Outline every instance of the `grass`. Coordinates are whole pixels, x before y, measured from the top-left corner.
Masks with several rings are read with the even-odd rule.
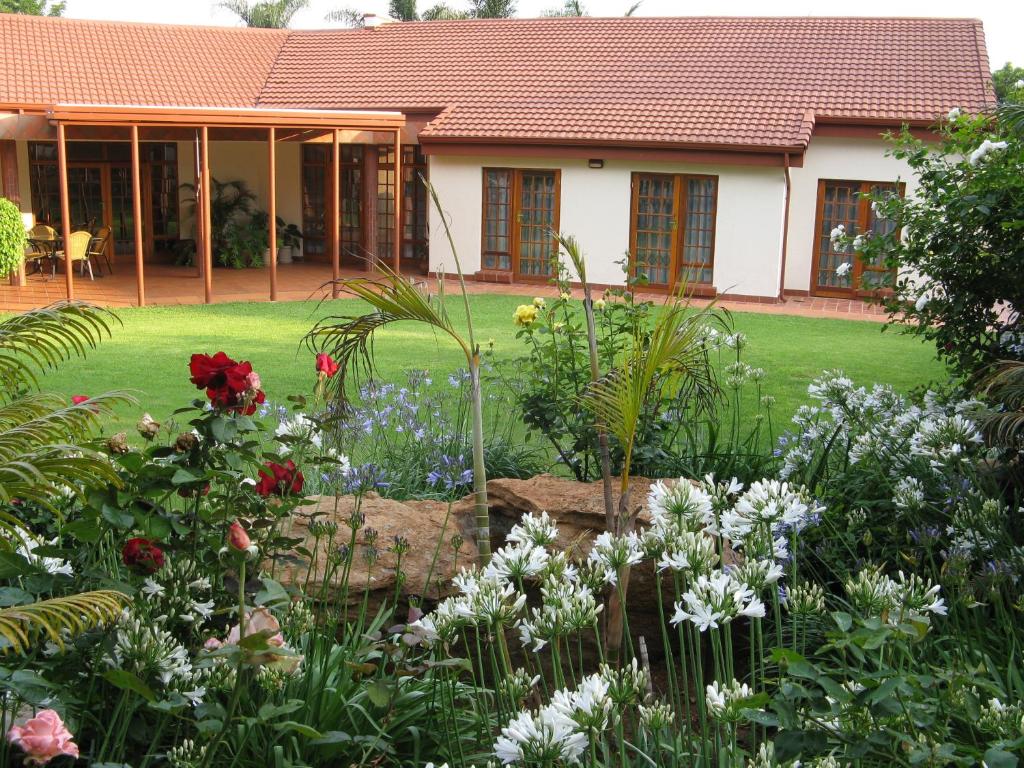
[[[312,302],[228,304],[117,310],[123,326],[115,328],[113,337],[83,359],[73,361],[47,377],[46,388],[67,394],[94,394],[113,389],[135,389],[141,408],[122,411],[117,429],[131,428],[144,409],[161,421],[199,395],[189,381],[188,363],[191,353],[223,350],[237,359],[250,360],[261,376],[270,400],[281,401],[290,394],[309,394],[314,383],[313,356],[299,342],[317,319],[329,314],[348,314],[361,311],[360,301],[345,300],[325,306]],[[931,349],[917,340],[891,331],[882,334],[882,325],[870,322],[734,313],[734,327],[750,336],[743,360],[768,371],[762,390],[776,397],[776,424],[783,424],[806,398],[807,384],[824,369],[841,368],[858,383],[887,382],[904,391],[945,376]],[[384,380],[398,380],[404,370],[420,367],[441,375],[464,364],[460,351],[427,329],[410,323],[397,325],[382,332],[377,342],[377,361]],[[495,356],[508,359],[523,351],[510,318],[523,297],[478,294],[470,298],[478,340],[495,339]],[[449,298],[452,315],[461,316],[461,299]]]

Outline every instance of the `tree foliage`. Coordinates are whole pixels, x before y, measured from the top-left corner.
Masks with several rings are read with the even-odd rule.
[[[5,13],[58,17],[62,16],[66,8],[66,1],[52,2],[52,0],[0,0],[0,12]]]
[[[1021,135],[1008,130],[1004,121],[995,121],[989,116],[960,115],[955,110],[941,128],[943,140],[937,148],[905,134],[897,139],[891,154],[909,163],[919,186],[912,196],[874,199],[877,214],[897,225],[888,235],[866,233],[856,247],[864,259],[882,260],[897,273],[893,294],[887,301],[891,320],[905,330],[935,343],[939,354],[959,377],[969,377],[1001,359],[1024,359],[1024,329],[1018,310],[1024,306],[1024,282],[1021,278],[1024,250],[1024,147]]]
[[[308,5],[309,0],[263,0],[255,3],[248,0],[224,0],[219,5],[235,14],[247,27],[284,29],[288,27],[295,13],[304,8]]]
[[[1003,67],[992,73],[993,86],[998,100],[1004,103],[1024,103],[1024,67],[1016,67],[1008,61]]]

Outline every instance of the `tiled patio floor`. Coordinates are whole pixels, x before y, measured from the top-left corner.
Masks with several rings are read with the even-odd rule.
[[[732,311],[801,316],[884,321],[886,313],[881,307],[861,301],[814,297],[792,297],[780,304],[763,304],[720,297],[717,304]],[[203,282],[194,268],[152,264],[145,267],[146,299],[148,305],[178,305],[204,303]],[[115,272],[92,280],[74,273],[76,299],[109,307],[136,306],[136,283],[134,265],[126,261],[115,265]],[[297,262],[278,266],[278,301],[320,300],[327,295],[324,287],[331,277],[330,265],[322,263]],[[25,288],[0,283],[0,312],[16,312],[46,305],[65,298],[64,276],[59,271],[55,278],[37,273],[29,276]],[[238,270],[217,268],[213,274],[213,290],[215,303],[269,300],[269,274],[266,268]],[[470,293],[552,297],[558,294],[554,286],[468,282]],[[446,287],[449,294],[458,289],[456,282],[450,278]],[[342,275],[348,277],[364,275],[361,271],[343,270]],[[664,301],[664,295],[650,295],[654,301]]]

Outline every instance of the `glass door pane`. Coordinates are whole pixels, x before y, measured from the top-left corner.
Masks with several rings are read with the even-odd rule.
[[[641,174],[636,177],[636,207],[635,238],[633,259],[635,275],[645,275],[651,285],[670,285],[673,237],[676,226],[675,195],[675,176],[659,174]]]
[[[532,277],[547,277],[554,275],[552,260],[554,248],[551,230],[555,227],[556,175],[554,171],[522,171],[520,177],[518,231],[517,275]]]
[[[133,200],[131,171],[130,167],[111,166],[111,216],[112,236],[115,254],[126,254],[134,252],[134,223]]]
[[[686,179],[686,216],[679,277],[688,283],[711,284],[713,272],[714,208],[716,193],[716,180],[712,178],[693,177]]]
[[[105,224],[103,199],[102,166],[76,166],[68,169],[71,227],[72,231],[81,230],[94,231]]]
[[[838,250],[832,245],[831,232],[841,225],[845,228],[846,235],[855,237],[858,232],[858,213],[860,184],[847,182],[826,182],[824,186],[822,206],[821,224],[817,246],[818,255],[817,270],[815,281],[818,289],[834,291],[851,291],[853,282],[853,269],[857,260],[855,254],[846,250]],[[847,263],[850,266],[839,274],[839,266]]]
[[[857,263],[857,277],[854,284],[859,288],[870,291],[885,287],[891,287],[893,272],[884,265],[884,256],[876,255],[869,259],[861,258],[858,254]],[[897,228],[895,222],[878,216],[872,203],[867,203],[866,218],[867,224],[866,231],[874,235],[888,236]],[[894,185],[871,185],[870,190],[872,196],[887,195],[897,195],[898,191]]]
[[[484,186],[484,229],[482,262],[484,269],[503,270],[511,270],[511,220],[513,177],[512,172],[504,169],[485,169]]]

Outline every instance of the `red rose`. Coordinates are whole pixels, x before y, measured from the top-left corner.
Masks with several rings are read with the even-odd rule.
[[[207,483],[201,487],[186,485],[178,488],[177,493],[180,497],[188,499],[200,495],[205,496],[209,494],[211,486]]]
[[[268,462],[259,471],[259,480],[256,486],[256,490],[261,496],[268,497],[272,495],[284,496],[290,493],[295,494],[301,493],[304,483],[304,477],[301,471],[296,470],[296,466],[292,460],[288,460],[284,465],[274,462]]]
[[[135,572],[142,575],[150,575],[161,569],[165,561],[163,551],[150,540],[143,538],[131,538],[124,545],[122,551],[122,559],[125,565]]]
[[[340,366],[331,356],[325,353],[317,353],[315,367],[317,372],[328,378],[333,377],[339,370]]]
[[[254,414],[258,405],[265,402],[266,397],[261,388],[261,381],[259,375],[253,371],[251,364],[246,361],[238,362],[229,357],[223,352],[218,352],[214,355],[196,354],[192,355],[190,362],[191,381],[200,389],[206,389],[206,393],[213,406],[248,415]]]
[[[247,550],[251,545],[251,540],[244,527],[237,520],[229,526],[228,537],[228,542],[230,546],[236,550],[241,551]]]
[[[74,395],[70,398],[73,405],[79,405],[86,402],[90,399],[88,395]]]

